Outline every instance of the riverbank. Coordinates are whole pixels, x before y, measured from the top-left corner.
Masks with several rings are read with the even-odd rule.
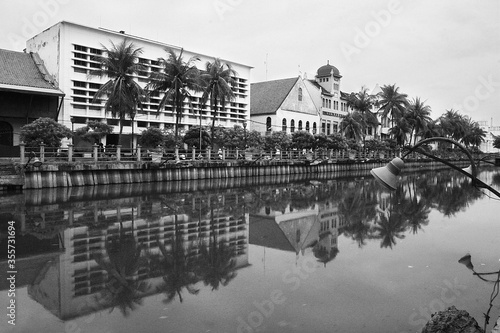
[[[281,175],[306,174],[329,175],[333,178],[340,174],[353,173],[363,171],[368,172],[372,169],[386,164],[388,160],[346,161],[283,161],[277,160],[237,161],[181,161],[163,164],[147,162],[115,162],[83,163],[79,162],[69,163],[45,163],[38,167],[31,165],[24,166],[19,164],[15,166],[18,173],[23,179],[22,189],[104,185],[111,184],[121,184],[213,179],[257,177],[271,177]],[[430,160],[420,159],[407,161],[405,165],[405,171],[436,169],[448,168],[444,164]],[[467,161],[452,161],[456,165],[462,167],[468,166]]]

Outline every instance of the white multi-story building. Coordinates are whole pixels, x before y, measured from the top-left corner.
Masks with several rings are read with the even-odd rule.
[[[143,88],[147,84],[150,73],[161,69],[158,58],[168,58],[165,48],[171,48],[178,54],[182,48],[161,42],[126,34],[124,31],[117,32],[101,28],[94,28],[65,21],[61,21],[28,40],[26,46],[26,52],[37,52],[60,89],[66,94],[58,118],[59,122],[75,130],[90,120],[99,120],[115,126],[114,133],[119,131],[118,120],[113,118],[104,109],[104,104],[92,104],[92,99],[99,87],[110,78],[89,77],[90,70],[99,68],[100,64],[94,60],[94,56],[102,54],[103,46],[110,48],[112,42],[116,45],[126,39],[134,44],[135,48],[142,48],[143,52],[139,60],[147,69],[135,78]],[[216,124],[224,127],[243,126],[250,114],[250,91],[249,80],[251,67],[221,58],[224,63],[230,64],[237,73],[235,78],[236,84],[233,88],[236,98],[226,105],[225,111],[219,111]],[[138,138],[134,135],[149,127],[168,128],[175,125],[175,116],[172,106],[168,106],[158,114],[157,109],[162,95],[152,96],[144,106],[144,111],[137,114],[133,122],[129,120],[125,121],[123,131],[129,141],[133,137],[134,144]],[[208,106],[199,113],[201,94],[194,94],[193,109],[185,108],[180,122],[182,130],[201,123],[203,127],[212,123],[212,113]],[[184,50],[183,55],[185,60],[197,55],[201,60],[195,64],[202,69],[207,61],[213,61],[215,57]],[[117,134],[106,137],[105,144],[117,144]]]

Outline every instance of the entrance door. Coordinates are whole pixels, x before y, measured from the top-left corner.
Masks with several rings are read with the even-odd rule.
[[[4,121],[0,121],[0,145],[7,146],[13,146],[13,128],[10,124],[10,123]]]

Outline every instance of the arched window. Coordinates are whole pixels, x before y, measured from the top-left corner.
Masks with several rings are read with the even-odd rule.
[[[271,119],[271,117],[267,117],[266,124],[266,131],[269,132],[272,130]]]
[[[309,132],[310,130],[310,124],[308,120],[306,123],[306,125],[305,130]]]
[[[302,120],[299,120],[298,125],[298,130],[301,131],[302,129]]]
[[[295,130],[295,122],[292,118],[290,125],[290,132],[294,132]]]
[[[286,118],[283,118],[282,123],[282,131],[285,132],[286,132],[287,128],[287,122]]]
[[[298,101],[302,101],[302,88],[299,88],[298,91]]]
[[[0,121],[0,144],[8,146],[13,146],[13,128],[10,123],[2,121]]]
[[[313,122],[313,134],[316,134],[317,132],[317,126],[316,122]]]

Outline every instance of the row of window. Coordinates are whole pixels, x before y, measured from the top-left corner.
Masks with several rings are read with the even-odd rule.
[[[343,102],[333,101],[330,99],[326,98],[322,98],[322,107],[325,108],[332,109],[332,101],[333,103],[333,109],[335,110],[339,110],[339,105],[340,107],[340,111],[344,111],[346,112],[348,111],[348,107],[346,102]]]
[[[285,132],[287,131],[287,120],[285,117],[282,121],[282,131]],[[290,122],[290,132],[295,132],[295,120],[292,119]],[[304,130],[303,125],[303,121],[299,119],[297,130],[300,131]],[[267,119],[267,127],[268,131],[271,131],[272,126],[271,125],[271,119],[269,116]],[[305,125],[305,131],[310,131],[310,122],[306,120]],[[317,125],[314,121],[312,127],[313,133],[316,133],[317,129]]]

